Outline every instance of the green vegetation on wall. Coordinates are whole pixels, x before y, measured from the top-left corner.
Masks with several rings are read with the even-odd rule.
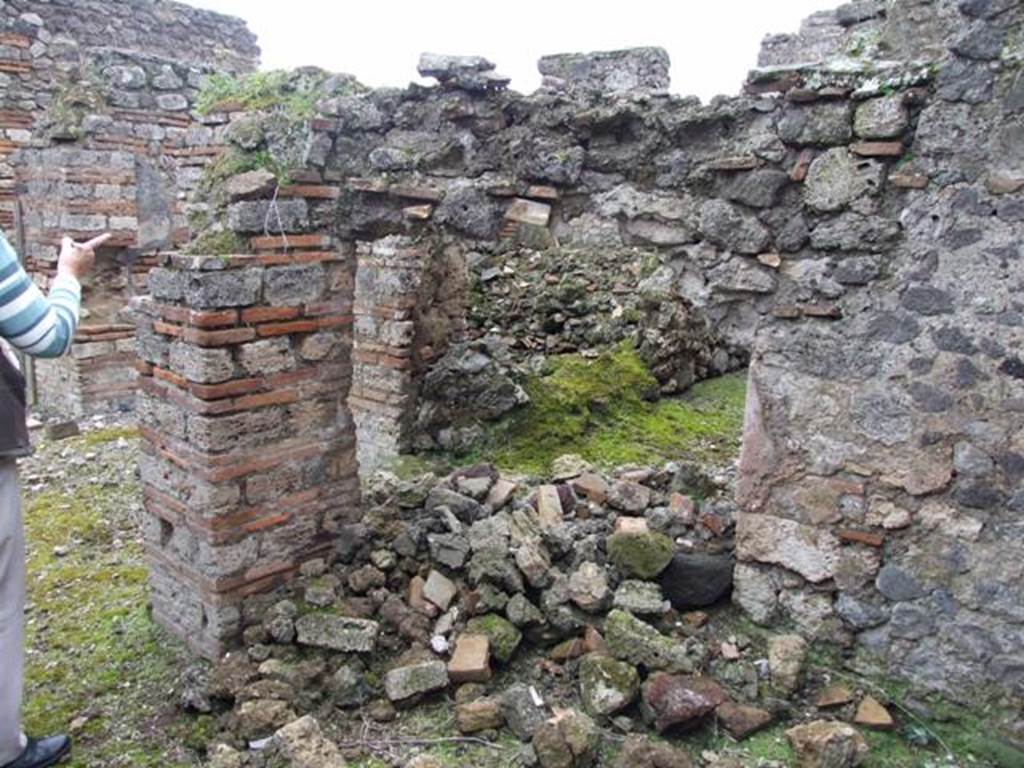
[[[296,71],[276,70],[240,75],[215,74],[206,78],[197,101],[197,110],[201,115],[219,111],[260,111],[279,109],[298,118],[310,118],[315,114],[316,103],[325,97],[339,95],[349,95],[364,92],[365,88],[350,76],[333,75],[314,68]]]
[[[746,386],[745,371],[696,384],[683,398],[658,399],[658,384],[631,344],[624,344],[590,361],[578,355],[560,356],[549,361],[550,372],[524,384],[532,403],[495,431],[482,454],[506,469],[534,473],[547,473],[554,458],[572,452],[595,464],[608,467],[632,463],[645,464],[687,458],[723,460],[735,455],[741,439]]]

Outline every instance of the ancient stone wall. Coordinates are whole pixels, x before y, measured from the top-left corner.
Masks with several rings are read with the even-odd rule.
[[[1021,456],[1020,265],[1021,191],[1024,186],[1021,9],[1016,2],[860,3],[814,22],[804,32],[814,55],[797,58],[769,39],[763,68],[752,73],[743,96],[706,105],[667,94],[658,52],[548,59],[546,86],[530,97],[507,92],[491,64],[476,58],[425,57],[420,71],[439,79],[439,87],[344,94],[322,100],[316,119],[283,122],[280,110],[240,116],[227,133],[234,150],[288,159],[288,183],[235,184],[227,205],[210,207],[210,231],[243,235],[253,254],[269,235],[289,254],[324,236],[352,255],[352,286],[338,297],[354,303],[352,408],[359,453],[367,465],[420,439],[423,384],[453,350],[471,371],[485,355],[487,337],[505,334],[521,356],[593,345],[588,330],[646,306],[654,319],[633,318],[623,336],[675,351],[700,375],[730,369],[753,356],[737,530],[737,601],[759,622],[793,622],[806,634],[860,648],[859,661],[962,696],[970,685],[1019,686],[1024,653],[1020,585]],[[527,321],[472,308],[480,295],[526,305]],[[594,293],[599,321],[570,322],[579,293]],[[610,286],[585,274],[611,262],[623,270]],[[260,442],[274,443],[277,421],[247,426]],[[172,261],[167,278],[187,282],[204,273]],[[244,269],[222,272],[231,294],[248,282]],[[653,297],[636,308],[616,298],[616,288]],[[143,418],[153,422],[158,407],[181,408],[162,394]],[[528,290],[533,268],[553,292]],[[318,328],[295,326],[294,348]],[[849,47],[854,38],[880,40],[878,48]],[[708,334],[696,351],[677,340]],[[217,465],[210,452],[196,458],[196,468]],[[154,467],[171,467],[174,460],[158,451]],[[619,90],[615,60],[631,86]]]
[[[742,459],[736,600],[759,622],[793,621],[808,635],[836,640],[855,635],[862,662],[958,697],[970,697],[993,685],[1019,691],[1024,683],[1024,625],[1020,536],[1024,458],[1021,411],[1021,262],[1023,161],[1021,9],[1018,3],[962,3],[937,9],[957,16],[929,98],[903,93],[857,104],[853,126],[865,139],[890,140],[911,98],[924,105],[912,120],[913,136],[903,135],[909,160],[886,178],[874,161],[856,159],[844,150],[829,150],[811,161],[804,190],[805,204],[822,219],[810,237],[815,250],[843,254],[844,269],[861,273],[865,286],[838,298],[836,323],[789,323],[760,329],[751,368],[747,431]]]
[[[66,3],[6,2],[0,10],[0,227],[13,232],[32,272],[44,287],[52,275],[60,236],[67,234],[82,240],[108,230],[115,236],[101,255],[99,270],[85,283],[83,337],[122,343],[120,349],[83,348],[64,360],[43,362],[35,366],[44,408],[78,416],[101,407],[129,407],[133,381],[130,351],[126,350],[124,320],[117,315],[133,292],[145,292],[145,277],[155,252],[183,246],[189,238],[185,202],[202,168],[220,153],[214,121],[204,121],[194,110],[200,85],[212,73],[254,70],[259,52],[243,22],[176,3],[136,0],[108,3],[78,1]],[[51,386],[57,382],[73,387],[72,391]]]

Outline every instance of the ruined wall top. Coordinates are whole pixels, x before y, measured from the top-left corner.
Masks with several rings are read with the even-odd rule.
[[[981,20],[1012,8],[1016,0],[854,0],[831,10],[818,12],[805,19],[798,33],[767,35],[763,41],[758,63],[762,67],[769,67],[841,60],[885,60],[908,61],[931,60],[944,57],[962,17],[958,11]],[[972,27],[963,31],[964,36],[971,33]]]
[[[53,42],[60,46],[85,49],[112,48],[206,66],[222,71],[239,72],[255,69],[259,60],[259,49],[254,35],[243,20],[167,0],[66,0],[50,3],[9,0],[0,5],[0,29],[35,39],[40,28],[48,33],[43,43]]]

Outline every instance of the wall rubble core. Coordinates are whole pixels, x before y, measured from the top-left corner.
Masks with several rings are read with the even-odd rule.
[[[245,156],[265,154],[288,167],[286,181],[234,187],[226,201],[193,200],[207,222],[190,236],[231,235],[231,254],[164,257],[152,274],[140,324],[140,419],[150,449],[144,468],[157,616],[213,654],[239,633],[242,598],[276,583],[306,560],[344,545],[361,515],[357,471],[414,447],[445,447],[449,436],[420,428],[432,406],[423,383],[451,351],[498,337],[516,356],[597,349],[615,335],[678,351],[687,364],[665,374],[678,385],[750,363],[747,425],[741,462],[735,600],[759,623],[794,623],[804,635],[854,647],[862,663],[960,697],[988,686],[1019,692],[1024,684],[1024,365],[1021,361],[1024,199],[1024,75],[1020,4],[902,0],[853,3],[814,17],[797,36],[769,37],[743,95],[705,105],[665,93],[667,64],[657,50],[544,58],[545,87],[528,97],[508,91],[490,63],[476,57],[429,57],[423,65],[442,85],[337,94],[321,100],[313,117],[225,108],[189,129],[214,147]],[[64,167],[79,162],[66,149],[46,148],[36,159]],[[473,308],[481,294],[509,309],[507,320]],[[623,267],[611,286],[587,274],[612,261]],[[700,337],[697,350],[664,341]]]

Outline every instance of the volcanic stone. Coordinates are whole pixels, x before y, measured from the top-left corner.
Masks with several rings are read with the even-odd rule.
[[[470,620],[466,627],[467,632],[486,636],[489,641],[491,655],[499,662],[506,663],[511,659],[522,639],[522,633],[506,619],[496,614],[487,614]]]
[[[605,656],[589,655],[580,661],[579,672],[580,696],[585,710],[592,715],[609,716],[623,709],[633,702],[639,693],[640,681],[636,668],[629,664]]]
[[[599,613],[607,609],[612,597],[608,584],[605,570],[595,563],[589,561],[583,563],[571,576],[569,580],[569,591],[572,601],[583,610],[592,613]]]
[[[609,613],[605,623],[605,639],[610,654],[616,658],[637,665],[641,665],[650,670],[661,670],[673,672],[692,672],[694,668],[693,649],[688,641],[681,642],[663,635],[655,628],[624,611],[616,609]]]
[[[443,661],[429,661],[391,669],[386,673],[383,680],[385,692],[389,700],[393,702],[404,700],[420,694],[428,693],[446,688],[449,682],[447,667]]]
[[[664,599],[661,589],[657,583],[635,580],[626,580],[621,583],[614,596],[613,606],[635,615],[662,615],[668,612],[671,607],[669,602]]]
[[[507,725],[512,732],[522,741],[529,741],[537,730],[546,719],[547,715],[543,705],[538,705],[529,687],[523,684],[517,684],[506,689],[501,700],[501,710]]]
[[[500,728],[504,723],[505,719],[502,713],[502,703],[499,697],[482,697],[456,706],[456,723],[460,732],[464,734],[474,733],[479,731]]]
[[[571,710],[563,710],[540,726],[534,736],[532,743],[541,768],[581,768],[592,764],[600,741],[599,732],[594,722],[584,714]]]
[[[431,570],[423,589],[423,597],[443,611],[447,609],[458,592],[457,586],[452,581],[436,570]]]
[[[732,587],[734,560],[730,554],[676,553],[659,578],[665,596],[677,610],[683,611],[712,605],[728,595]]]
[[[647,532],[638,534],[616,533],[607,539],[608,557],[625,576],[643,579],[652,579],[662,572],[672,560],[675,548],[671,539],[660,533]]]
[[[631,514],[642,513],[650,504],[651,493],[649,489],[642,485],[627,481],[620,481],[613,484],[608,493],[608,504],[614,508]]]
[[[725,692],[710,678],[663,674],[652,675],[643,685],[643,698],[646,705],[654,712],[656,729],[661,733],[674,729],[688,730],[699,724],[701,720],[727,699]]]
[[[716,716],[724,728],[737,740],[741,740],[770,724],[774,718],[771,713],[755,707],[729,702],[724,702],[716,710]]]
[[[300,644],[323,648],[348,653],[370,653],[374,650],[380,626],[374,621],[317,613],[311,613],[299,618],[295,624],[298,635],[297,639]]]
[[[808,646],[806,641],[801,637],[796,635],[782,635],[771,638],[768,647],[768,657],[773,685],[782,693],[792,693],[799,687],[801,679]]]
[[[794,727],[786,731],[786,735],[796,754],[798,765],[802,768],[853,768],[863,762],[869,751],[868,744],[860,733],[852,726],[846,723],[820,720]]]

